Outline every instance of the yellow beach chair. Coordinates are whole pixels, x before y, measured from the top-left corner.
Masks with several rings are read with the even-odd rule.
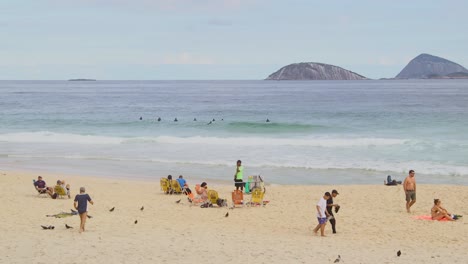
[[[160,179],[160,184],[161,190],[165,193],[169,193],[170,189],[171,189],[170,184],[168,179],[163,177],[163,178]]]
[[[251,193],[251,200],[249,204],[251,206],[258,206],[263,205],[264,191],[260,188],[254,188]]]
[[[66,198],[68,197],[68,193],[67,192],[62,186],[58,185],[57,184],[54,188],[54,191],[57,196],[57,197],[62,198]]]
[[[172,193],[175,194],[182,194],[183,190],[178,181],[176,180],[172,180],[171,183]]]
[[[217,203],[219,196],[217,191],[213,190],[208,190],[207,196],[208,194],[208,199],[213,205],[217,204]]]

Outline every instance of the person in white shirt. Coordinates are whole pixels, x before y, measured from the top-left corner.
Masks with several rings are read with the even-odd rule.
[[[313,230],[316,235],[318,231],[320,228],[321,234],[321,236],[325,236],[324,232],[325,230],[325,226],[327,221],[328,213],[326,209],[327,207],[327,201],[331,196],[330,192],[326,192],[322,198],[320,198],[320,199],[316,206],[317,212],[318,225]]]

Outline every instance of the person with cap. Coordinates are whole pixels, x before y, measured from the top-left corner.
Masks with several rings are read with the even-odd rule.
[[[237,163],[236,170],[236,174],[235,172],[234,178],[236,190],[237,190],[241,189],[239,190],[243,191],[244,186],[243,177],[243,172],[244,168],[243,168],[241,160],[238,160]]]
[[[87,216],[87,204],[88,200],[91,204],[95,204],[91,198],[88,194],[85,193],[85,187],[80,187],[80,193],[75,196],[74,203],[74,208],[77,209],[80,217],[80,228],[79,232],[81,233],[85,231],[85,224]]]
[[[321,234],[321,236],[325,236],[324,232],[328,214],[327,209],[326,211],[327,205],[327,201],[331,196],[330,192],[326,192],[323,197],[322,196],[316,206],[317,211],[317,215],[318,225],[314,228],[313,232],[316,234],[320,228]]]
[[[338,204],[334,204],[333,198],[334,198],[339,194],[337,190],[333,189],[335,190],[332,190],[331,195],[329,199],[327,199],[327,210],[329,217],[330,218],[328,218],[331,224],[332,228],[333,234],[336,234],[336,220],[333,213],[333,207],[335,207],[335,212],[337,213],[340,207]]]

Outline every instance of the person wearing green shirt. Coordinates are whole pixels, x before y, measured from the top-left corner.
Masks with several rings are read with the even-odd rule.
[[[237,163],[236,172],[234,176],[234,178],[236,190],[238,190],[240,189],[242,192],[244,187],[243,176],[243,171],[244,169],[242,165],[240,164],[242,163],[241,160],[238,160]]]

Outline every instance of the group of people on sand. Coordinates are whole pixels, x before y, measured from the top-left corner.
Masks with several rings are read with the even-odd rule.
[[[414,170],[410,170],[408,175],[405,179],[403,183],[403,188],[405,193],[406,205],[406,209],[409,214],[411,211],[411,207],[415,204],[416,200],[416,187],[415,172]],[[441,204],[441,199],[434,199],[434,204],[431,210],[431,216],[432,220],[440,220],[445,219],[449,221],[454,221],[461,217],[461,215],[457,215],[449,213]]]
[[[177,193],[177,192],[173,186],[174,186],[174,181],[177,181],[181,188],[181,193],[182,193],[188,196],[188,201],[191,203],[197,204],[207,202],[208,198],[208,186],[206,182],[202,182],[201,184],[196,184],[195,189],[196,197],[189,187],[188,183],[187,182],[183,177],[183,175],[179,175],[178,179],[173,180],[172,175],[168,175],[167,178],[169,184],[167,189],[166,194],[172,194]]]
[[[335,213],[339,213],[340,205],[334,203],[333,199],[339,194],[337,190],[332,190],[332,192],[327,192],[321,197],[316,206],[317,212],[317,216],[318,224],[313,230],[316,235],[320,229],[321,236],[325,236],[325,226],[328,221],[331,223],[333,235],[337,233],[336,228],[336,221],[335,217],[333,213],[333,208],[335,209]]]
[[[77,210],[80,217],[80,227],[79,231],[80,233],[85,231],[85,225],[87,217],[87,204],[89,201],[92,205],[94,203],[90,196],[86,192],[85,187],[80,187],[80,193],[75,196],[74,203],[74,208]],[[52,187],[47,186],[46,182],[44,181],[42,176],[38,176],[38,180],[34,180],[34,185],[38,193],[43,194],[47,193],[51,198],[56,199],[59,194],[56,191],[57,187],[63,188],[64,192],[69,198],[71,197],[70,192],[70,185],[66,184],[64,180],[57,180],[56,186]]]
[[[56,199],[57,198],[59,194],[56,192],[59,188],[63,189],[63,193],[67,193],[66,194],[70,199],[70,185],[68,184],[63,180],[57,180],[56,185],[53,187],[49,187],[43,179],[42,176],[38,176],[38,179],[33,181],[33,183],[38,193],[43,194],[48,194],[52,199]]]

